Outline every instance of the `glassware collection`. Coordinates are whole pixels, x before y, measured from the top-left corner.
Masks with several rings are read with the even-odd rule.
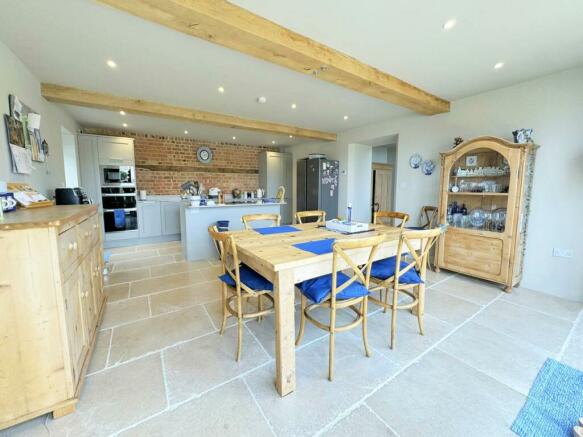
[[[456,200],[448,205],[447,214],[447,221],[450,226],[462,228],[468,228],[476,230],[481,230],[497,232],[505,232],[506,208],[497,208],[490,211],[486,211],[481,208],[472,208],[469,212],[464,202],[460,205]]]
[[[449,184],[448,191],[455,193],[508,193],[508,184],[498,181],[490,180],[486,180],[479,182],[472,182],[466,181],[463,179],[458,182],[452,183],[451,181]]]

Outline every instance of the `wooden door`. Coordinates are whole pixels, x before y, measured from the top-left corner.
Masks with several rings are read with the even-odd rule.
[[[393,179],[393,168],[389,165],[385,165],[373,164],[373,199],[372,212],[379,211],[387,211],[392,209]]]
[[[92,284],[93,274],[91,258],[92,260],[91,254],[88,254],[80,266],[81,274],[80,290],[81,296],[81,302],[83,313],[84,327],[87,340],[89,342],[92,337],[96,323],[96,313],[97,315],[95,298]]]

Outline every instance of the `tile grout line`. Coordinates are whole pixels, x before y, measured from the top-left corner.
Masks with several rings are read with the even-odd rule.
[[[164,350],[161,350],[160,353],[161,362],[161,366],[163,381],[165,391],[166,405],[168,409],[170,406],[170,401],[168,385],[166,371],[166,367],[164,357]]]
[[[153,292],[151,293],[145,294],[138,296],[131,296],[131,284],[132,284],[138,281],[125,282],[130,284],[130,295],[128,298],[116,300],[108,303],[114,303],[126,300],[141,298],[148,296],[157,295],[168,292],[173,291],[180,289],[198,285],[206,284],[215,282],[219,282],[217,278],[212,280],[207,280],[190,284],[172,288]],[[146,278],[149,279],[158,279],[158,277],[154,278]],[[118,283],[113,286],[119,285]],[[185,271],[180,273],[186,273]],[[126,283],[121,283],[124,284]],[[220,299],[215,299],[218,300]]]
[[[566,351],[568,346],[570,346],[571,341],[574,335],[575,330],[578,328],[579,324],[583,324],[583,309],[581,309],[577,317],[573,323],[573,325],[562,346],[557,356],[557,361],[561,361]]]
[[[248,324],[244,324],[244,327],[250,334],[258,344],[263,352],[264,352],[269,359],[272,359],[271,355],[269,354],[263,345],[256,336],[253,332],[247,325]]]
[[[150,295],[147,295],[147,299],[149,312],[149,318],[152,318],[153,314],[152,311]]]
[[[469,318],[456,327],[430,347],[416,357],[412,359],[386,380],[380,384],[370,392],[365,395],[360,401],[358,401],[349,407],[316,433],[313,436],[322,436],[324,432],[325,432],[332,428],[334,425],[347,416],[363,404],[373,395],[386,385],[419,361],[426,355],[438,347],[442,343],[462,328],[479,314],[485,310],[496,301],[501,298],[502,294],[499,294],[486,305]]]
[[[112,344],[114,329],[115,328],[111,328],[111,330],[108,348],[108,352],[104,369],[100,369],[103,370],[107,368],[108,368],[110,359]],[[90,376],[88,375],[87,375],[85,376]]]
[[[210,322],[212,326],[215,331],[219,331],[218,327],[215,324],[207,308],[205,303],[199,305],[203,306],[202,307]]]
[[[267,417],[263,409],[260,405],[250,387],[245,377],[241,377],[242,381],[247,389],[254,402],[269,428],[271,432],[274,437],[278,437],[271,423]]]
[[[396,430],[380,416],[368,405],[365,400],[365,402],[363,402],[363,406],[367,408],[369,412],[370,412],[382,423],[397,437],[401,437],[400,436]]]

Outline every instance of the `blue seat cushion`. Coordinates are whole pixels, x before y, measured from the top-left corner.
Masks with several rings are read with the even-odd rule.
[[[371,276],[383,280],[385,280],[395,275],[396,265],[396,256],[376,261],[372,264],[371,271]],[[415,269],[416,268],[412,268],[399,277],[399,282],[405,284],[419,284],[424,283]],[[399,268],[404,269],[409,264],[402,260]]]
[[[273,284],[254,270],[244,264],[239,267],[240,281],[244,284],[249,288],[256,291],[266,290],[273,291]],[[232,287],[236,287],[236,281],[227,273],[222,274],[218,278],[226,284]]]
[[[332,287],[332,274],[326,275],[304,281],[296,285],[302,294],[315,303],[320,303],[331,293]],[[365,286],[356,280],[346,288],[336,295],[336,299],[343,300],[365,296],[369,294],[369,292]],[[343,273],[337,273],[337,287],[343,284],[351,278]]]
[[[425,230],[426,228],[422,226],[412,226],[410,227],[405,227],[405,229],[410,230]]]

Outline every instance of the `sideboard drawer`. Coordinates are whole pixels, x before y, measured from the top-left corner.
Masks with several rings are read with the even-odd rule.
[[[79,252],[81,256],[83,256],[88,253],[93,245],[98,239],[98,233],[99,231],[97,217],[96,215],[90,217],[86,220],[78,225],[79,232],[78,235],[80,248]]]
[[[62,272],[64,271],[72,264],[76,261],[79,256],[79,246],[77,232],[77,227],[75,226],[60,234],[58,238],[59,258],[60,263]]]

